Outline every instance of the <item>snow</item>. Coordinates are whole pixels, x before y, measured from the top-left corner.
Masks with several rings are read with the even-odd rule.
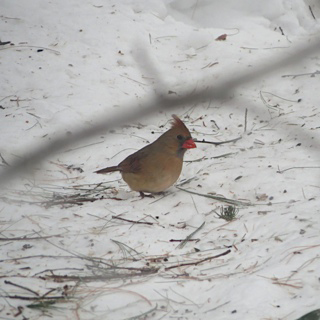
[[[203,101],[149,117],[79,143],[38,163],[34,178],[26,175],[18,181],[14,180],[3,188],[0,206],[1,240],[0,254],[1,290],[0,310],[2,319],[132,319],[136,317],[151,319],[295,319],[320,307],[319,136],[319,74],[312,75],[320,66],[319,53],[315,53],[296,64],[243,85],[223,100]],[[0,101],[1,157],[10,164],[29,154],[34,147],[48,143],[57,135],[70,135],[78,128],[91,128],[102,115],[111,117],[128,106],[135,105],[154,92],[180,94],[187,88],[201,88],[254,69],[290,54],[293,49],[319,40],[320,24],[320,7],[317,1],[273,0],[258,3],[252,0],[101,1],[97,0],[44,2],[37,0],[15,2],[2,0],[0,21],[1,40],[13,43],[0,47],[1,87]],[[186,154],[184,168],[178,184],[190,179],[181,188],[202,194],[219,195],[253,204],[239,207],[237,219],[228,222],[218,217],[222,203],[212,199],[185,192],[173,186],[165,196],[140,200],[137,193],[131,191],[117,173],[102,176],[92,173],[97,169],[118,163],[128,155],[153,141],[168,128],[172,113],[178,113],[197,140],[224,141],[241,137],[239,141],[216,146],[200,143]],[[40,308],[25,307],[38,301],[19,299],[23,297],[36,298],[46,294],[46,298],[67,296],[66,300],[53,300],[54,304]],[[63,202],[76,193],[95,200],[81,205]],[[191,241],[178,248],[180,242],[169,241],[183,239],[197,230]],[[227,34],[226,41],[215,41],[222,34]],[[112,217],[148,223],[133,223]],[[53,199],[61,205],[49,205]],[[1,171],[6,170],[6,165],[2,163]],[[248,109],[245,132],[245,113]]]

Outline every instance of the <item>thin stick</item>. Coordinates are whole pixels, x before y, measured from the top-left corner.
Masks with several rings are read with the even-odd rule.
[[[281,49],[286,49],[290,47],[288,46],[279,46],[275,47],[264,47],[260,48],[254,47],[241,47],[242,49],[255,50],[266,50]]]
[[[155,309],[156,311],[158,307],[157,303],[156,306],[153,308],[141,314],[128,318],[124,319],[125,320],[131,320],[146,319],[146,316],[151,313],[155,311]]]
[[[223,202],[226,203],[233,205],[246,206],[248,206],[253,205],[249,202],[244,202],[236,200],[229,199],[221,196],[216,196],[207,194],[203,194],[195,192],[176,186],[176,188],[177,188],[183,191],[193,194],[216,200],[217,201]]]
[[[37,296],[39,296],[39,295],[36,291],[32,291],[34,290],[28,288],[21,285],[16,284],[8,280],[5,280],[4,283],[7,284],[23,289],[32,293]]]
[[[260,91],[260,94],[268,94],[277,98],[281,99],[285,101],[294,102],[299,102],[299,99],[295,100],[293,100],[287,99],[277,95],[270,92],[264,91]]]
[[[0,41],[0,45],[6,45],[11,43],[11,41]]]
[[[227,157],[231,155],[234,155],[238,153],[239,152],[236,152],[232,153],[228,153],[212,157],[209,159],[217,159]]]
[[[49,275],[44,278],[50,279],[53,279],[60,282],[65,281],[67,282],[70,281],[91,282],[102,281],[120,279],[130,279],[134,277],[141,277],[157,273],[159,271],[159,267],[158,269],[151,269],[147,271],[132,273],[126,273],[128,274],[120,273],[116,273],[112,272],[112,273],[106,275],[88,276],[79,276],[57,275]]]
[[[32,276],[34,277],[38,275],[43,273],[50,272],[51,274],[55,271],[66,270],[81,271],[83,272],[86,269],[80,268],[70,268],[66,267],[68,268],[62,268],[50,269],[46,269],[42,271],[36,273]]]
[[[314,166],[309,166],[311,167],[291,167],[286,169],[280,170],[280,169],[276,172],[279,173],[283,173],[283,172],[295,169],[320,169],[319,165],[318,167]]]
[[[80,149],[81,149],[91,146],[104,143],[106,141],[102,140],[104,141],[101,141],[85,145],[73,148],[68,149],[64,151],[65,153],[73,151]]]
[[[311,13],[313,18],[314,18],[315,21],[316,19],[316,18],[310,5],[309,4],[309,9]]]
[[[5,160],[1,154],[0,152],[0,156],[3,164],[9,166],[10,166],[6,160]]]
[[[316,71],[311,73],[295,74],[296,75],[292,74],[282,75],[283,78],[287,77],[291,77],[295,78],[297,77],[310,75],[311,77],[316,75],[319,74],[320,74],[320,71],[318,70]]]
[[[52,300],[66,300],[66,297],[64,296],[59,296],[45,297],[45,298],[38,296],[40,297],[30,297],[15,295],[2,295],[0,297],[14,299],[27,300],[32,301]]]
[[[32,46],[28,45],[23,46],[19,45],[21,46],[11,46],[4,48],[0,49],[1,50],[11,49],[20,48],[37,48],[39,49],[51,51],[58,55],[62,54],[59,51],[45,47],[36,46]]]
[[[69,199],[65,199],[56,201],[52,200],[43,202],[37,202],[43,205],[47,208],[52,207],[50,206],[61,205],[71,204],[76,205],[82,205],[84,201],[85,202],[93,202],[98,200],[102,200],[99,198],[93,198],[87,197],[89,198],[79,197],[81,198]]]
[[[228,301],[224,303],[213,308],[206,311],[204,312],[206,313],[214,311],[219,308],[230,303],[230,301]]]
[[[196,230],[186,237],[184,241],[180,243],[177,247],[178,249],[182,249],[186,244],[198,231],[202,229],[205,224],[205,222],[203,222]]]
[[[175,265],[165,268],[165,271],[167,271],[174,268],[189,266],[195,266],[204,262],[224,256],[230,253],[231,251],[232,250],[228,250],[224,252],[215,256],[208,257],[206,258],[193,263],[186,263]]]
[[[127,254],[125,253],[129,253],[129,254],[133,260],[134,261],[138,261],[131,252],[133,251],[136,255],[140,256],[141,254],[137,251],[124,243],[111,239],[109,239],[113,242],[118,246],[122,253],[125,259],[127,260]]]
[[[243,138],[241,137],[237,137],[239,138],[232,139],[230,140],[217,142],[209,141],[204,140],[204,139],[200,141],[200,140],[195,139],[195,142],[198,143],[205,143],[209,144],[218,145],[234,142],[238,141],[239,140]]]
[[[196,4],[194,5],[194,9],[192,13],[192,20],[194,17],[194,15],[198,5],[198,1],[200,0],[196,0]]]
[[[26,45],[22,46],[23,45],[18,46],[14,45],[15,46],[11,46],[4,48],[0,49],[1,50],[11,49],[20,48],[35,48],[45,50],[51,51],[58,55],[62,54],[59,51],[45,47],[37,46]]]
[[[19,241],[34,240],[45,239],[55,237],[60,237],[63,235],[59,234],[55,234],[57,235],[46,236],[40,237],[42,236],[36,237],[28,237],[24,236],[20,237],[6,238],[0,238],[0,241]]]
[[[300,289],[303,288],[303,285],[296,285],[285,283],[278,281],[274,281],[271,283],[276,284],[282,286],[287,286],[292,287],[296,289]]]
[[[58,288],[53,288],[51,289],[40,297],[44,298],[48,295],[54,291],[58,290]]]
[[[143,224],[152,225],[155,223],[150,222],[136,221],[128,219],[123,218],[116,216],[112,216],[112,219],[116,219],[132,223],[137,224]]]
[[[196,241],[197,242],[201,240],[199,239],[187,239],[189,240],[185,239],[170,239],[169,242],[180,242],[187,241],[191,242]]]
[[[170,287],[171,292],[172,291],[177,295],[185,299],[194,305],[199,308],[199,305],[195,303],[195,302],[190,299],[189,299],[181,294],[175,291]]]
[[[244,132],[248,131],[247,130],[247,118],[248,110],[246,107],[245,112],[245,117]]]

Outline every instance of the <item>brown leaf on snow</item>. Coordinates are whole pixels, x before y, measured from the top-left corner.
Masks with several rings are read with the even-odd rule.
[[[256,197],[257,200],[260,201],[266,201],[268,199],[268,195],[264,194],[257,194]]]
[[[218,41],[225,41],[227,37],[227,34],[223,34],[221,35],[214,40]]]

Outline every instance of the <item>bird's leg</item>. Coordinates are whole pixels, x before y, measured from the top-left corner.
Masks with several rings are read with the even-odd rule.
[[[154,198],[155,197],[151,194],[146,195],[144,192],[139,192],[141,199],[144,199],[144,197]]]

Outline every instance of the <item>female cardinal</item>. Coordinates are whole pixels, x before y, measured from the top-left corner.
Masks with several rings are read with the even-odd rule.
[[[158,138],[157,140],[129,156],[116,166],[108,167],[94,172],[101,174],[117,171],[120,171],[124,180],[132,190],[139,192],[142,199],[145,196],[144,192],[151,193],[158,193],[163,191],[173,185],[179,177],[182,169],[184,152],[188,149],[196,148],[196,144],[192,138],[190,132],[184,124],[176,115],[172,115],[173,119],[172,127]]]

